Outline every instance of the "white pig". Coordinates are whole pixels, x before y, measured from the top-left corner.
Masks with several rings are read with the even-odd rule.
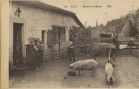
[[[80,72],[83,70],[92,70],[92,74],[93,76],[96,72],[96,68],[98,64],[97,60],[95,59],[86,59],[84,60],[80,60],[75,62],[71,64],[70,63],[70,68],[75,69],[73,70],[78,70],[79,74],[80,75],[82,74]]]
[[[115,81],[114,74],[114,70],[113,65],[109,62],[107,62],[105,66],[106,79],[108,84],[113,84]]]

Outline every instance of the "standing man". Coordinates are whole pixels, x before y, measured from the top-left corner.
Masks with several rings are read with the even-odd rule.
[[[72,41],[69,41],[69,43],[68,54],[71,62],[75,62],[75,56],[74,49],[74,45]]]
[[[137,45],[134,43],[134,39],[131,39],[127,44],[130,48],[130,54],[134,53],[132,51],[132,47]]]
[[[118,56],[119,52],[119,44],[118,37],[117,36],[113,38],[113,44],[115,45],[116,49],[116,53]]]

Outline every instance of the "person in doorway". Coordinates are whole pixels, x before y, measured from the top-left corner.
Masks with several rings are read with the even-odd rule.
[[[69,58],[71,62],[75,62],[75,56],[74,49],[74,45],[72,41],[69,41],[69,49],[68,50]]]

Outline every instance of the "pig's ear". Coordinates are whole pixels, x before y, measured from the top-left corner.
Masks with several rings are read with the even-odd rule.
[[[71,65],[68,67],[73,68],[73,64],[69,64]]]
[[[73,64],[70,64],[70,67],[73,67]]]

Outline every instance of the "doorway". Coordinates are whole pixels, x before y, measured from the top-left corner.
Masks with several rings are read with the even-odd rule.
[[[17,65],[23,63],[23,59],[22,46],[22,34],[23,24],[21,23],[13,23],[13,65]]]

